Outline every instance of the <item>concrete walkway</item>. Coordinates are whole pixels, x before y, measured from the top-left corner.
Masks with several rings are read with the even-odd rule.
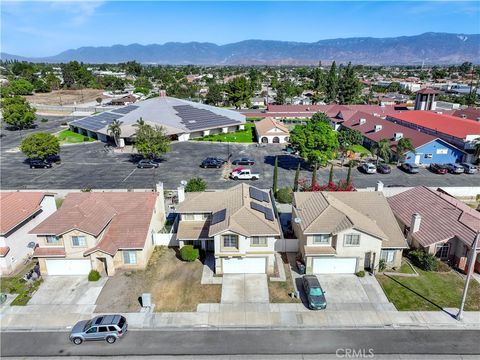
[[[206,256],[203,267],[201,282],[202,285],[217,284],[222,284],[223,278],[224,277],[219,276],[215,276],[215,259],[213,254],[211,253],[207,253]]]

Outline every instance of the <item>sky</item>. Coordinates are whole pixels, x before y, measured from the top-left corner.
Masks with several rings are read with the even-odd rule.
[[[63,51],[84,46],[109,46],[117,44],[127,45],[134,43],[145,44],[172,42],[212,42],[218,45],[251,39],[313,42],[324,39],[366,36],[377,37],[388,37],[420,34],[425,32],[480,33],[480,1],[369,1],[335,1],[283,2],[273,1],[259,2],[249,1],[245,2],[223,1],[206,2],[200,1],[189,2],[141,1],[5,1],[1,0],[1,51],[11,54],[32,57],[55,55]]]

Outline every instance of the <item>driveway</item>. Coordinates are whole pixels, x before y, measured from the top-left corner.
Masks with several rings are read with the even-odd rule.
[[[267,276],[264,274],[224,274],[223,277],[221,300],[221,304],[234,304],[257,303],[269,303],[269,297],[267,280]]]

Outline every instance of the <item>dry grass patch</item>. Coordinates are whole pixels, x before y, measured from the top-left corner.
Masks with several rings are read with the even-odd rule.
[[[67,105],[80,104],[88,102],[96,101],[96,98],[100,97],[103,99],[108,98],[102,94],[104,90],[98,89],[84,89],[80,90],[55,90],[49,93],[36,93],[33,95],[25,96],[27,100],[31,103],[47,105],[56,105],[54,106]]]
[[[290,273],[289,263],[282,262],[281,266],[284,266],[286,277],[286,282],[276,281],[268,281],[269,294],[270,302],[273,303],[297,303],[301,301],[299,299],[290,297],[289,293],[295,292],[292,281],[291,272]]]

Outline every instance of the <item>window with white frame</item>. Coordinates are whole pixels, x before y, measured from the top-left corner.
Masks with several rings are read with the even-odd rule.
[[[123,254],[124,264],[137,264],[137,256],[135,251],[123,251]]]
[[[313,235],[312,238],[312,243],[316,245],[328,245],[330,242],[330,238],[329,234],[319,234],[317,235]]]
[[[194,214],[183,214],[182,216],[182,220],[194,220]]]
[[[75,247],[85,247],[87,246],[86,237],[84,236],[72,236],[72,246]]]
[[[46,243],[49,244],[59,244],[60,242],[60,238],[56,236],[52,235],[48,235],[47,237],[46,235]]]
[[[346,234],[344,237],[344,242],[345,246],[359,246],[360,244],[360,234]]]
[[[393,262],[395,258],[395,254],[396,250],[381,250],[380,257],[380,259],[384,260],[387,263],[391,263]]]
[[[229,234],[227,235],[223,235],[222,238],[223,242],[223,246],[227,248],[237,248],[238,246],[238,237],[237,235]]]
[[[267,246],[268,244],[268,239],[267,237],[263,237],[257,236],[259,237],[251,237],[251,245],[254,246]]]
[[[443,259],[449,258],[448,257],[450,248],[450,244],[449,243],[446,243],[442,244],[437,244],[436,246],[436,250],[435,254],[438,258]]]

